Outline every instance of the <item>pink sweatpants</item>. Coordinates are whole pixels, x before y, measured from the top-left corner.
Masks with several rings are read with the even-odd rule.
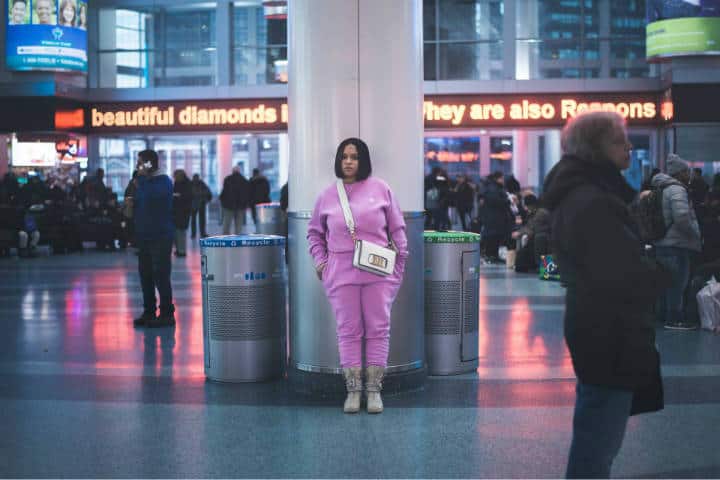
[[[337,334],[341,365],[345,368],[362,366],[362,343],[364,337],[365,341],[366,364],[383,367],[387,366],[390,339],[390,316],[392,305],[399,287],[396,283],[385,281],[380,281],[361,285],[344,285],[333,288],[328,291],[328,298],[334,311],[337,324]]]

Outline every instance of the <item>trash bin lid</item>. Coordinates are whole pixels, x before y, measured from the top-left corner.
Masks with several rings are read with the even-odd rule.
[[[427,231],[424,231],[424,243],[476,243],[480,242],[481,236],[478,234],[470,232],[450,231],[436,231],[431,230]]]
[[[286,242],[286,237],[274,235],[252,234],[245,234],[243,235],[227,235],[207,237],[200,240],[200,246],[203,247],[255,247],[278,246],[284,246]]]

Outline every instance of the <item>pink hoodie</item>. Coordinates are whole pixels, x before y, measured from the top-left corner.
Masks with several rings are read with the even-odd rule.
[[[387,245],[388,241],[387,232],[389,231],[398,250],[395,272],[393,277],[402,278],[408,253],[407,246],[406,228],[402,212],[388,185],[382,179],[370,177],[365,180],[344,185],[347,193],[356,228],[357,238],[381,245]],[[328,253],[353,253],[354,244],[346,225],[335,184],[335,182],[320,194],[316,202],[308,230],[309,249],[316,268],[328,262]]]

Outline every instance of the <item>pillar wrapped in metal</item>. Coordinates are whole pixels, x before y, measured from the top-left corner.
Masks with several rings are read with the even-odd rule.
[[[200,239],[203,310],[204,363],[206,376],[212,380],[227,382],[247,382],[268,380],[282,375],[285,357],[286,289],[285,238],[271,235],[230,235]]]
[[[346,137],[359,137],[369,145],[374,175],[388,182],[405,214],[410,252],[403,285],[393,306],[388,374],[384,385],[387,392],[421,387],[426,377],[424,348],[423,287],[423,230],[422,16],[422,2],[417,0],[294,0],[289,5],[289,130],[290,154],[288,228],[290,284],[290,352],[288,375],[298,390],[325,393],[343,390],[334,318],[308,252],[307,227],[318,192],[335,181],[334,162],[336,146]]]
[[[479,299],[480,235],[464,232],[431,232],[425,232],[425,328],[428,369],[430,375],[451,375],[474,371],[478,366],[478,317]]]

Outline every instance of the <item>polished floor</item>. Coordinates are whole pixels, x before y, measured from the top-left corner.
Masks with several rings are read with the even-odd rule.
[[[0,472],[1,477],[247,477],[377,478],[438,477],[562,477],[569,443],[575,379],[562,337],[563,290],[559,285],[513,274],[500,267],[483,267],[481,284],[479,371],[456,377],[431,377],[423,391],[386,398],[386,412],[380,416],[343,415],[337,402],[307,398],[292,393],[283,381],[263,384],[230,385],[207,382],[203,375],[202,317],[198,250],[192,247],[187,258],[173,260],[173,279],[177,309],[176,329],[136,330],[130,323],[141,302],[135,255],[130,251],[111,253],[94,252],[32,259],[0,258]],[[617,477],[656,478],[720,478],[720,337],[703,331],[683,332],[658,330],[658,342],[663,360],[667,408],[659,413],[632,418],[613,475]]]

